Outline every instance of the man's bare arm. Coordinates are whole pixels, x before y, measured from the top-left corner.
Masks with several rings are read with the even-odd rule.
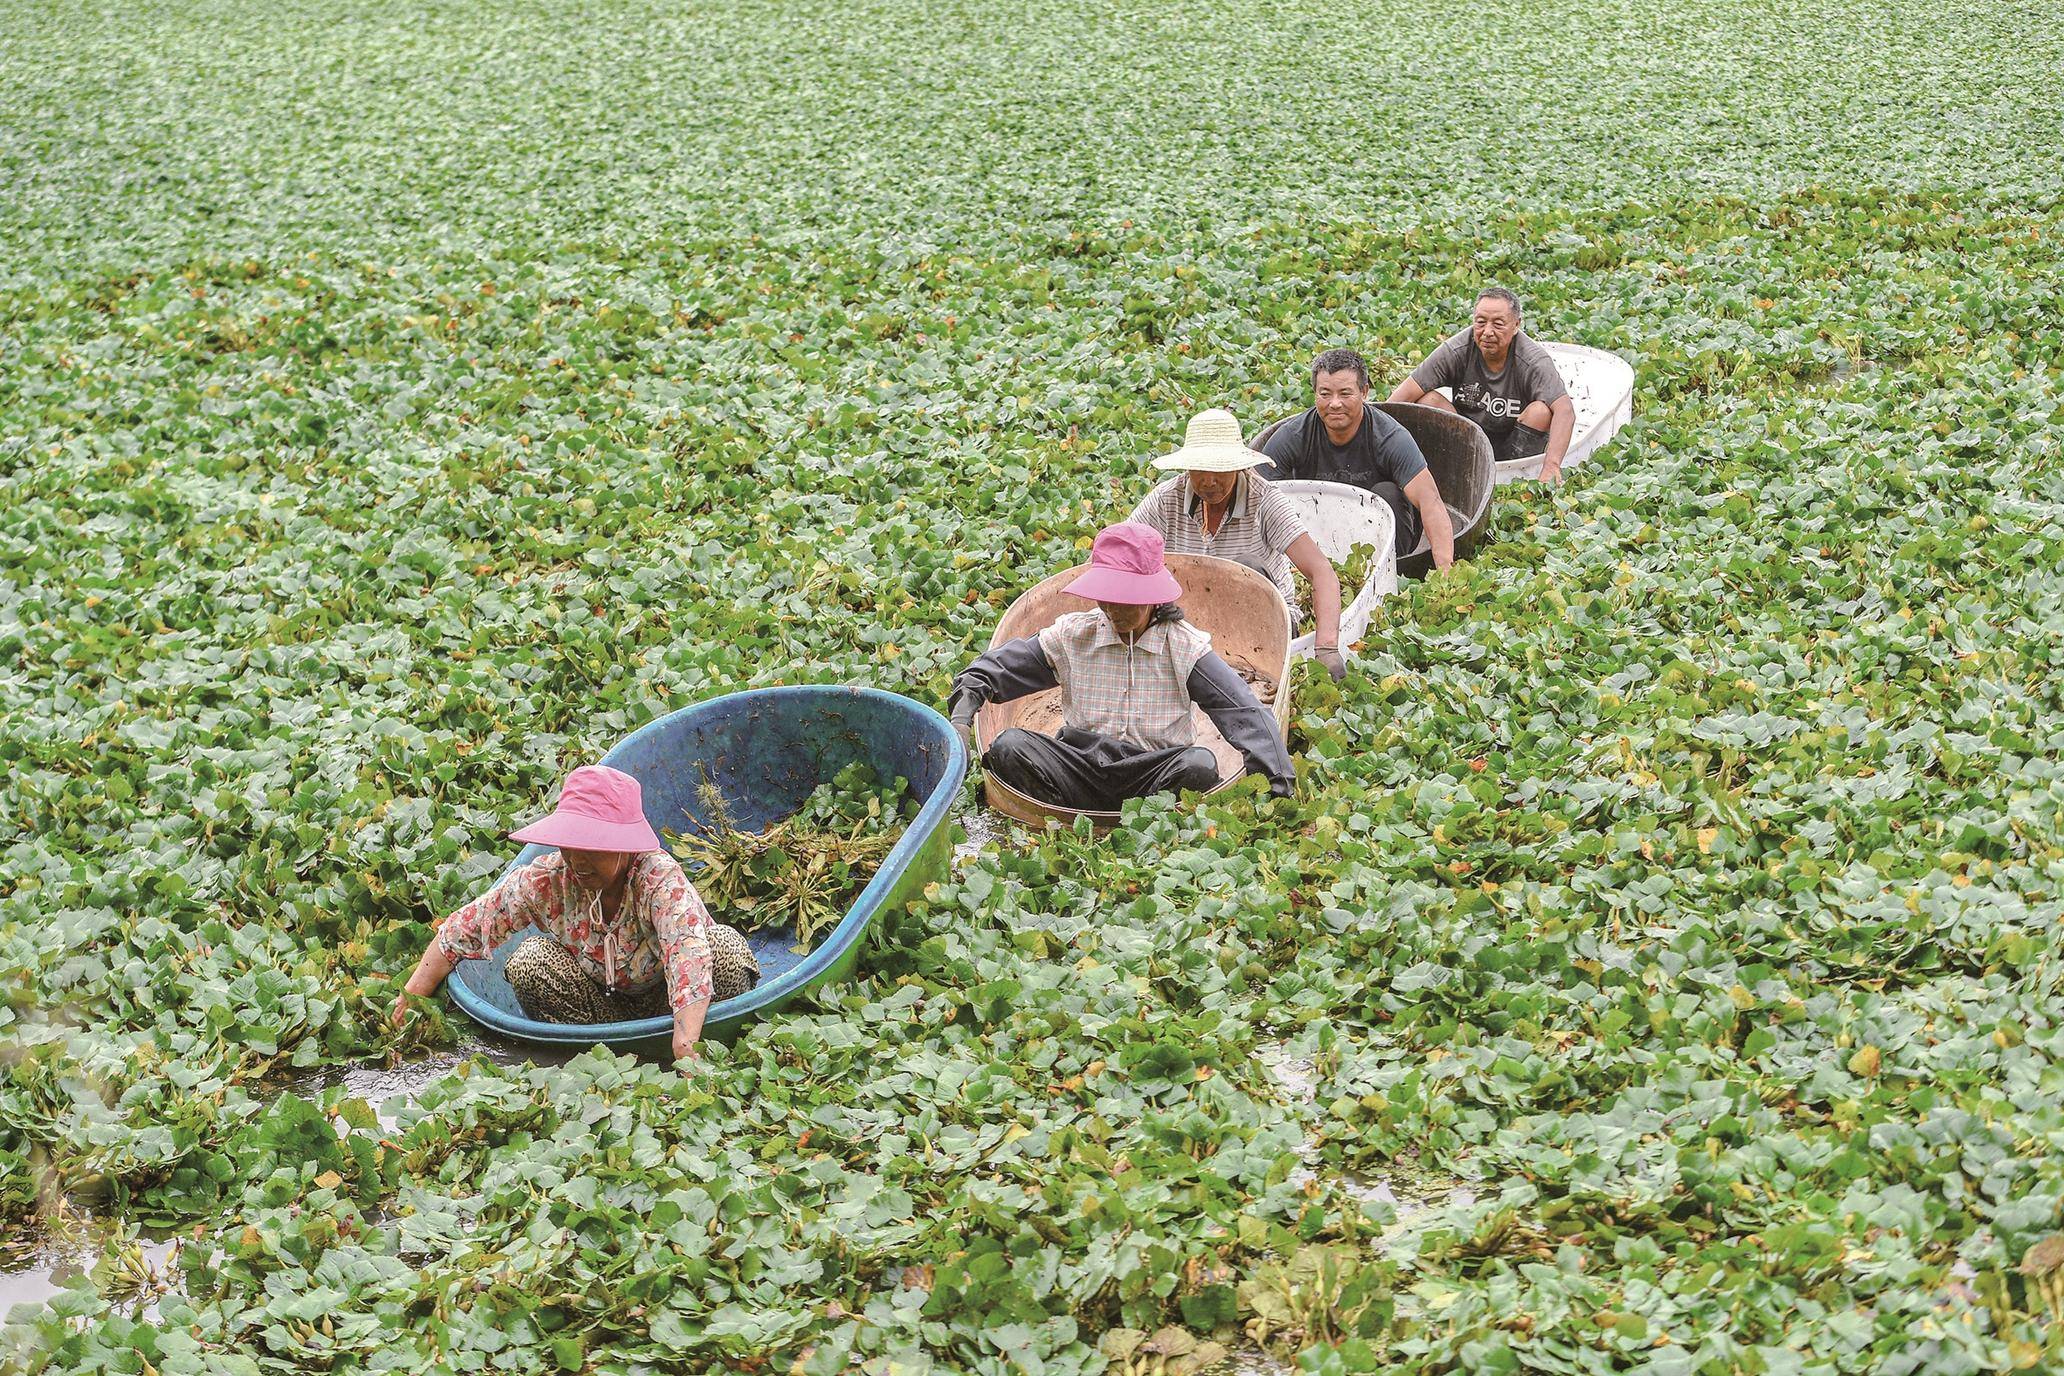
[[[1452,523],[1448,511],[1430,471],[1422,471],[1405,486],[1404,493],[1412,501],[1419,512],[1436,568],[1444,570],[1454,563],[1454,540]]]
[[[1541,475],[1544,480],[1553,481],[1558,479],[1562,465],[1574,428],[1574,406],[1566,395],[1555,400],[1551,405],[1551,416]]]

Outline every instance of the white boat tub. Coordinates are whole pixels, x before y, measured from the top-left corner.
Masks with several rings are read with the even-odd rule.
[[[1372,545],[1376,551],[1367,580],[1341,608],[1340,643],[1343,652],[1363,635],[1377,600],[1397,590],[1395,517],[1388,503],[1368,489],[1337,482],[1291,479],[1274,482],[1275,489],[1295,502],[1307,516],[1314,538],[1322,553],[1338,567],[1343,564],[1356,544]],[[1293,657],[1310,655],[1315,637],[1307,633],[1293,640],[1289,649]]]
[[[1633,369],[1622,357],[1607,351],[1569,343],[1540,341],[1554,360],[1571,399],[1575,413],[1573,434],[1563,462],[1565,470],[1583,463],[1632,418]],[[1513,460],[1496,462],[1496,484],[1540,477],[1542,455]],[[1450,389],[1441,388],[1440,394],[1451,401]]]

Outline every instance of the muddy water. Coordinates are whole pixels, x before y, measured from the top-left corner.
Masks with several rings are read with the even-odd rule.
[[[582,1048],[555,1048],[519,1042],[487,1034],[455,1017],[451,1023],[458,1039],[455,1045],[391,1067],[367,1064],[325,1067],[267,1084],[267,1100],[289,1091],[310,1099],[335,1086],[342,1086],[348,1096],[363,1100],[374,1110],[384,1128],[393,1130],[400,1102],[415,1100],[428,1085],[475,1057],[497,1066],[517,1067],[529,1064],[560,1065],[573,1058]]]
[[[22,1237],[10,1237],[0,1251],[0,1320],[15,1306],[45,1302],[100,1264],[111,1246],[122,1243],[118,1223],[69,1215],[61,1227]],[[147,1231],[118,1249],[129,1253],[136,1266],[137,1297],[153,1299],[168,1290],[176,1273],[172,1258],[181,1241],[172,1235]]]
[[[1026,848],[1025,824],[1017,822],[985,807],[966,808],[955,817],[966,837],[953,848],[953,868],[956,875],[975,857],[984,853],[1019,852]]]
[[[994,848],[1008,833],[1008,823],[997,814],[986,808],[963,809],[956,819],[964,833],[964,838],[954,846],[953,863],[956,870],[981,852]]]

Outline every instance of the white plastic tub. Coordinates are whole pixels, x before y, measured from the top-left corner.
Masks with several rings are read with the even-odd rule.
[[[1572,401],[1575,413],[1573,433],[1562,465],[1566,470],[1584,462],[1632,417],[1633,368],[1616,354],[1580,345],[1543,341],[1543,346],[1553,358]],[[1539,455],[1495,464],[1497,484],[1539,477],[1544,456]]]
[[[1340,644],[1343,652],[1363,635],[1377,600],[1397,590],[1395,516],[1384,499],[1365,489],[1348,484],[1310,480],[1278,480],[1272,485],[1304,511],[1319,549],[1338,568],[1356,544],[1369,544],[1377,551],[1365,583],[1341,609]],[[1291,641],[1291,656],[1309,656],[1315,636],[1307,634]]]
[[[1539,341],[1552,357],[1572,401],[1575,416],[1571,440],[1563,462],[1566,469],[1584,462],[1632,417],[1633,368],[1615,353],[1563,342]],[[1544,456],[1495,462],[1495,484],[1539,477]],[[1439,388],[1439,395],[1452,402],[1451,388]]]

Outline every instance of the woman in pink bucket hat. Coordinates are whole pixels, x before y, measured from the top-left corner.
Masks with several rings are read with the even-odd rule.
[[[676,859],[663,850],[642,809],[642,789],[636,778],[608,766],[590,765],[572,770],[550,815],[511,834],[513,840],[555,847],[444,920],[397,999],[393,1019],[401,1021],[409,995],[432,995],[459,960],[487,958],[506,939],[532,925],[540,929],[512,952],[504,973],[526,1016],[551,1023],[597,1024],[671,1015],[675,1058],[691,1054],[712,998],[734,997],[757,981],[757,966],[742,935],[713,921]]]
[[[1193,706],[1201,706],[1227,741],[1241,751],[1248,771],[1265,774],[1278,795],[1290,792],[1295,775],[1273,717],[1231,667],[1211,649],[1210,636],[1185,621],[1177,603],[1182,589],[1166,568],[1162,535],[1150,525],[1128,521],[1105,527],[1094,540],[1090,565],[1065,591],[1099,604],[1097,609],[1066,614],[1036,635],[1009,641],[986,652],[955,680],[950,716],[965,742],[981,706],[1060,686],[1065,722],[1055,737],[1012,727],[998,735],[983,758],[984,766],[1027,797],[1075,809],[1115,810],[1128,798],[1181,789],[1208,789],[1218,782],[1218,763],[1211,750],[1195,744]]]

